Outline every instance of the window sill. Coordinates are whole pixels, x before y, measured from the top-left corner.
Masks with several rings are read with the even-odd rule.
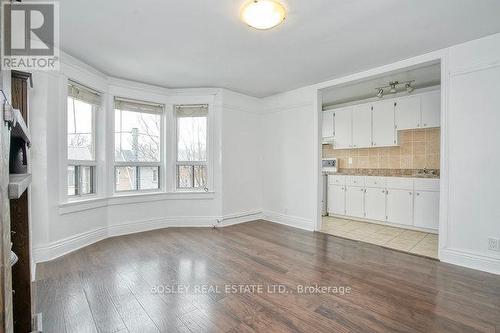
[[[115,194],[113,197],[97,197],[79,200],[73,200],[69,202],[60,204],[58,208],[59,215],[62,215],[104,207],[121,205],[168,200],[211,200],[215,198],[215,192],[195,192],[191,191],[189,192],[155,192]]]

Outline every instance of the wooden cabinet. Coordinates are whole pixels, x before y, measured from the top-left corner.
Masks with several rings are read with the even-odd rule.
[[[338,149],[352,148],[352,108],[345,108],[343,109],[337,109],[334,114],[334,127],[335,131],[334,142],[334,147]]]
[[[421,96],[410,96],[408,97],[400,98],[396,100],[395,105],[395,118],[396,126],[397,130],[404,130],[411,129],[420,128],[421,116]]]
[[[435,91],[428,93],[421,95],[421,127],[425,128],[440,127],[440,118],[441,96],[440,91]]]
[[[391,100],[378,102],[373,104],[373,111],[372,115],[373,119],[373,130],[372,134],[373,140],[373,146],[379,147],[386,146],[394,146],[396,143],[396,138],[394,104],[394,100]]]
[[[324,113],[323,111],[322,130],[322,134],[323,142],[328,142],[332,140],[334,136],[334,112],[332,111],[325,111]]]
[[[364,218],[364,187],[348,186],[346,188],[346,200],[345,198],[346,215],[354,217]]]
[[[405,225],[413,225],[413,190],[391,189],[387,189],[387,201],[386,210],[387,222]]]
[[[352,111],[353,144],[353,148],[360,148],[371,147],[372,143],[372,109],[371,104],[362,104],[354,107]]]
[[[340,215],[344,215],[346,211],[345,210],[345,186],[341,185],[329,185],[328,188],[327,208],[327,212],[330,214]]]
[[[365,217],[368,219],[383,221],[386,219],[386,190],[383,188],[365,188]]]

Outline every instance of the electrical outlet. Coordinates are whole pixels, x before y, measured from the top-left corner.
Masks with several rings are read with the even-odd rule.
[[[488,250],[495,251],[500,251],[500,239],[494,238],[489,238],[488,241]]]
[[[353,160],[352,157],[349,157],[348,160],[348,164],[351,165],[353,164]]]

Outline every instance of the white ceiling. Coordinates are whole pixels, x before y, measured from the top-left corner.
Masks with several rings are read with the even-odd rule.
[[[390,81],[397,81],[401,82],[413,80],[416,81],[411,85],[416,89],[425,88],[439,85],[441,80],[441,75],[440,62],[419,65],[414,67],[396,71],[375,77],[344,85],[325,89],[322,93],[323,106],[330,106],[368,99],[376,96],[377,92],[376,88],[381,87],[388,86]],[[385,96],[390,97],[389,89],[385,89]],[[400,85],[398,91],[404,90],[404,85]]]
[[[61,0],[61,49],[111,76],[169,87],[222,87],[259,97],[263,97],[407,58],[500,31],[500,0],[282,0],[288,10],[287,20],[280,26],[268,31],[258,31],[248,27],[239,21],[239,9],[246,0]]]

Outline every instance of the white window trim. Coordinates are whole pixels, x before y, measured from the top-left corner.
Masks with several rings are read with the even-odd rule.
[[[211,143],[213,130],[212,131],[213,117],[213,103],[212,101],[205,103],[194,103],[187,100],[183,103],[176,103],[172,105],[173,127],[173,169],[172,167],[173,173],[172,179],[173,185],[172,192],[183,193],[208,193],[213,192],[213,165],[212,161],[213,151]],[[178,153],[178,126],[177,121],[178,119],[176,114],[175,105],[194,105],[197,104],[206,104],[208,109],[207,122],[206,146],[207,152],[207,157],[206,161],[177,161]],[[205,188],[180,188],[177,186],[178,182],[177,167],[180,165],[202,165],[207,167],[207,184]]]
[[[219,138],[216,130],[219,123],[218,108],[215,104],[215,97],[218,93],[214,90],[203,90],[191,93],[182,92],[173,94],[147,87],[109,83],[103,76],[84,73],[70,66],[63,66],[61,75],[54,80],[58,86],[59,96],[57,123],[58,121],[58,164],[59,168],[58,181],[59,213],[63,214],[116,205],[167,200],[212,200],[216,198],[214,177],[220,173],[220,164],[215,164],[220,153],[220,148],[216,143]],[[126,96],[134,100],[152,101],[164,105],[163,130],[163,142],[161,170],[159,174],[160,190],[152,192],[146,191],[142,192],[136,191],[115,193],[114,164],[114,96]],[[101,93],[102,102],[97,115],[93,118],[97,123],[94,134],[95,161],[90,163],[95,165],[95,194],[80,197],[67,195],[67,168],[68,164],[67,133],[67,88],[69,79],[92,88]],[[176,144],[175,134],[176,126],[173,106],[180,104],[209,104],[207,139],[207,167],[209,191],[176,190],[176,162],[176,155],[174,151]],[[90,161],[81,161],[86,164]]]
[[[116,95],[112,97],[111,115],[112,113],[112,140],[107,157],[112,161],[111,163],[112,167],[111,176],[113,178],[111,191],[113,197],[126,196],[133,194],[146,194],[165,193],[165,181],[163,176],[165,168],[165,148],[168,144],[165,139],[166,123],[166,111],[167,107],[164,102],[149,101],[141,99],[137,99],[127,98]],[[138,103],[151,104],[157,104],[162,106],[162,111],[158,112],[144,111],[145,112],[134,111],[132,112],[160,115],[160,161],[156,162],[135,162],[115,161],[115,102],[115,98],[133,101]],[[140,167],[159,167],[159,180],[157,189],[142,189],[118,191],[116,189],[116,168],[121,166]]]
[[[99,164],[98,162],[100,153],[98,149],[100,142],[98,132],[97,119],[100,115],[100,113],[105,112],[104,103],[105,99],[105,95],[101,92],[84,84],[81,85],[100,94],[101,98],[101,105],[99,106],[92,105],[92,137],[93,160],[74,160],[68,158],[68,131],[67,118],[68,108],[67,104],[68,98],[68,86],[72,82],[80,84],[78,81],[67,77],[60,81],[62,84],[63,105],[64,115],[62,118],[64,131],[64,139],[63,141],[65,154],[64,155],[64,170],[64,180],[61,185],[63,191],[62,195],[66,202],[73,202],[82,201],[98,197],[100,189],[99,186]],[[93,185],[92,183],[93,192],[88,194],[84,194],[68,195],[68,183],[67,170],[69,166],[90,166],[94,167],[92,178]]]

